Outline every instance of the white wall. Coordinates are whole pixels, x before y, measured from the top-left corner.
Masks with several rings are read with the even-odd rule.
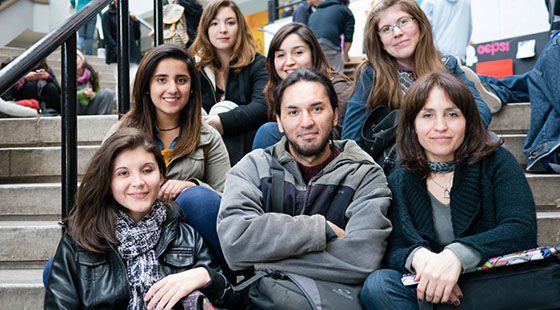
[[[549,28],[548,15],[544,0],[471,0],[471,4],[473,21],[473,32],[471,40],[476,43],[498,40],[502,39],[547,31]]]

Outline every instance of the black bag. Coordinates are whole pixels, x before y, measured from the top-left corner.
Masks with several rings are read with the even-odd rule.
[[[434,309],[450,310],[455,309],[522,309],[526,310],[533,309],[560,309],[560,263],[557,258],[536,261],[464,274],[459,279],[458,283],[465,297],[459,306],[447,305],[434,305]]]
[[[362,285],[350,285],[318,280],[296,274],[272,270],[255,272],[255,275],[237,288],[242,290],[250,284],[249,298],[254,305],[262,309],[271,310],[313,310],[358,310],[363,309],[359,299]],[[272,147],[268,147],[265,152],[270,154],[271,192],[271,203],[266,212],[284,213],[283,201],[284,189],[284,171],[282,165],[273,157]]]
[[[398,167],[399,160],[396,150],[396,131],[398,124],[400,113],[399,109],[391,111],[384,105],[378,105],[368,113],[361,131],[361,135],[368,154],[381,166],[385,173],[385,175],[389,175],[393,168]]]

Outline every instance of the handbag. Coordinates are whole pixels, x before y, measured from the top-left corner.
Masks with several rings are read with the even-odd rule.
[[[363,309],[359,297],[363,285],[351,285],[313,279],[302,275],[274,270],[257,271],[254,276],[235,289],[242,290],[250,285],[249,298],[254,305],[262,309],[273,310],[344,310],[358,310]],[[283,203],[284,193],[284,171],[282,166],[272,155],[272,146],[265,149],[265,153],[270,154],[271,194],[270,208],[266,208],[266,212],[284,213]]]
[[[388,107],[384,105],[378,105],[371,110],[368,114],[361,130],[361,134],[366,151],[381,167],[384,171],[385,175],[389,175],[393,168],[397,167],[399,162],[398,156],[396,150],[396,130],[398,126],[400,111],[399,109],[389,111]]]
[[[551,248],[539,248],[492,258],[479,267],[460,276],[458,284],[465,296],[459,306],[446,305],[442,304],[433,305],[434,309],[448,310],[453,309],[560,309],[560,263],[559,256],[560,246]],[[403,275],[402,281],[406,286],[414,285],[412,274]]]

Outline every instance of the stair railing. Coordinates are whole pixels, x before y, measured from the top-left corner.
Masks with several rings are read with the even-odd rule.
[[[61,105],[61,141],[61,171],[62,195],[61,214],[63,219],[67,217],[74,203],[77,186],[77,119],[76,106],[77,102],[76,71],[76,32],[114,0],[93,0],[70,17],[61,25],[33,45],[0,71],[0,95],[2,95],[37,64],[61,46],[61,84],[62,88]],[[118,81],[118,110],[121,115],[129,110],[129,92],[129,45],[128,0],[118,0],[117,26]],[[154,0],[154,10],[155,46],[163,43],[163,28],[162,0]]]

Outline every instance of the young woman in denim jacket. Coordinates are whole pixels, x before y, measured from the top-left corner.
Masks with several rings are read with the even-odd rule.
[[[157,197],[164,181],[165,161],[158,148],[149,137],[136,128],[124,128],[109,137],[91,159],[77,193],[76,203],[65,221],[67,230],[60,241],[54,260],[45,295],[45,309],[156,309],[184,309],[181,300],[195,290],[200,290],[215,306],[236,308],[240,300],[225,277],[221,274],[219,265],[212,257],[202,237],[190,226],[181,222],[180,210],[164,205]]]
[[[481,98],[473,83],[469,81],[454,56],[442,57],[434,45],[432,30],[429,21],[415,0],[380,0],[374,7],[367,19],[364,36],[364,46],[367,58],[356,70],[353,94],[347,103],[347,108],[342,133],[342,139],[353,139],[363,148],[361,129],[366,119],[367,111],[378,105],[387,105],[391,110],[400,108],[403,96],[416,79],[431,71],[450,72],[462,80],[469,88],[473,94],[480,114],[487,128],[491,120],[491,113],[489,108]]]
[[[528,75],[528,85],[531,108],[531,113],[530,128],[523,146],[523,151],[525,155],[527,164],[527,171],[532,172],[549,172],[560,173],[560,97],[558,91],[560,87],[559,82],[560,38],[557,32],[552,38],[541,54],[534,68]]]

